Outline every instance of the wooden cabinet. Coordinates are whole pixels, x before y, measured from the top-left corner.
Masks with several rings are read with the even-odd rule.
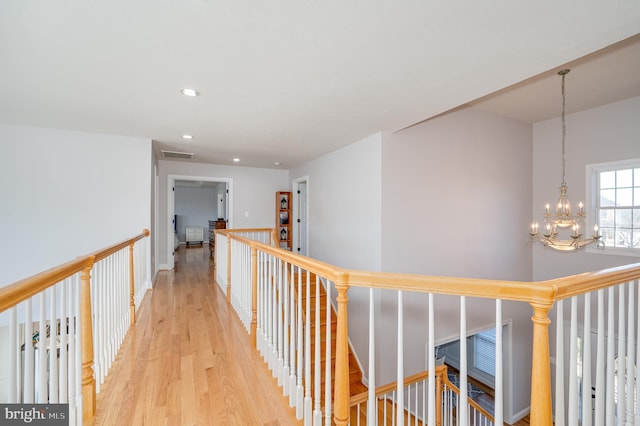
[[[209,242],[210,256],[213,256],[215,245],[215,229],[226,229],[226,221],[223,219],[217,219],[219,220],[212,221],[212,220],[208,221],[209,225]]]
[[[280,248],[288,250],[292,250],[292,230],[291,221],[292,219],[291,214],[292,192],[276,192],[276,220],[277,240],[278,238]]]

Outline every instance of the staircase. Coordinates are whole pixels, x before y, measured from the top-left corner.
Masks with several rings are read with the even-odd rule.
[[[321,394],[324,399],[325,384],[326,350],[326,330],[327,325],[326,304],[327,295],[324,287],[320,281],[319,291],[320,289],[320,343],[321,363],[320,367],[321,375]],[[352,350],[351,346],[349,346],[349,364],[350,392],[352,396],[366,391],[367,387],[362,382],[362,372]],[[316,330],[315,320],[316,316],[316,278],[315,274],[310,274],[310,306],[311,328],[310,332],[311,336],[311,354],[315,354],[316,338],[315,340]],[[332,383],[334,378],[335,368],[337,317],[332,305],[330,325],[331,329],[331,351],[332,357],[330,361],[332,377]],[[302,293],[303,315],[306,315],[306,301],[307,281],[306,272],[302,272]],[[315,357],[312,356],[311,371],[315,371]],[[294,278],[296,284],[299,277],[295,273]],[[313,384],[312,385],[312,395],[314,395]]]

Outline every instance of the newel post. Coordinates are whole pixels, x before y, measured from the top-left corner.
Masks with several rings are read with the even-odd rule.
[[[90,424],[95,414],[96,406],[96,385],[94,377],[93,363],[94,359],[93,346],[92,323],[91,290],[91,271],[95,258],[92,257],[90,265],[84,268],[81,275],[81,304],[80,308],[81,322],[81,343],[82,379],[83,419],[83,424]]]
[[[258,296],[257,291],[258,274],[257,249],[252,243],[251,250],[251,270],[252,292],[252,306],[251,329],[251,339],[253,348],[257,348],[257,300]]]
[[[231,241],[230,236],[231,235],[227,234],[227,301],[229,305],[231,302],[231,279],[232,281],[231,272]]]
[[[552,413],[550,367],[549,334],[549,325],[551,321],[548,317],[548,313],[552,307],[553,303],[530,302],[534,313],[532,317],[533,326],[532,365],[531,395],[530,414],[530,424],[535,426],[542,425],[544,426],[552,424]]]
[[[129,248],[129,269],[130,267],[129,276],[129,289],[130,319],[131,325],[135,325],[135,302],[134,298],[135,290],[134,267],[134,249],[135,241],[130,243]]]
[[[346,274],[341,273],[335,283],[337,291],[337,320],[336,343],[335,377],[334,392],[334,423],[337,425],[348,425],[350,418],[350,410],[349,401],[350,397],[348,343],[348,321],[347,314],[348,310],[347,301],[348,303],[347,291],[349,287],[346,281]]]

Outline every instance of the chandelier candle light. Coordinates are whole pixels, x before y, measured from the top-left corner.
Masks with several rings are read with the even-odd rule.
[[[562,126],[562,182],[560,188],[560,196],[556,208],[555,213],[551,213],[549,204],[547,202],[545,209],[544,221],[546,224],[542,234],[539,233],[539,224],[535,222],[531,224],[531,230],[529,234],[529,240],[540,243],[547,247],[561,251],[572,251],[586,246],[595,243],[597,248],[604,248],[604,243],[601,239],[597,225],[594,226],[593,235],[589,238],[584,238],[580,227],[584,225],[585,216],[584,206],[581,201],[578,206],[579,210],[574,216],[571,212],[571,206],[567,195],[568,189],[566,182],[565,175],[566,149],[565,151],[566,128],[565,115],[565,76],[570,72],[568,68],[557,73],[562,77],[562,114],[561,118]],[[559,228],[564,229],[570,228],[570,239],[560,239],[558,235]]]

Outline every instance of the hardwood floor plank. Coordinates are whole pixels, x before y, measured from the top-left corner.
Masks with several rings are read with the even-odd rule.
[[[175,272],[163,271],[159,273],[153,290],[147,294],[137,314],[136,325],[130,331],[97,398],[97,411],[93,425],[268,425],[272,426],[303,424],[295,418],[295,410],[288,406],[288,398],[284,398],[259,354],[251,347],[250,338],[232,309],[228,306],[224,295],[212,279],[213,264],[207,248],[179,248]]]

